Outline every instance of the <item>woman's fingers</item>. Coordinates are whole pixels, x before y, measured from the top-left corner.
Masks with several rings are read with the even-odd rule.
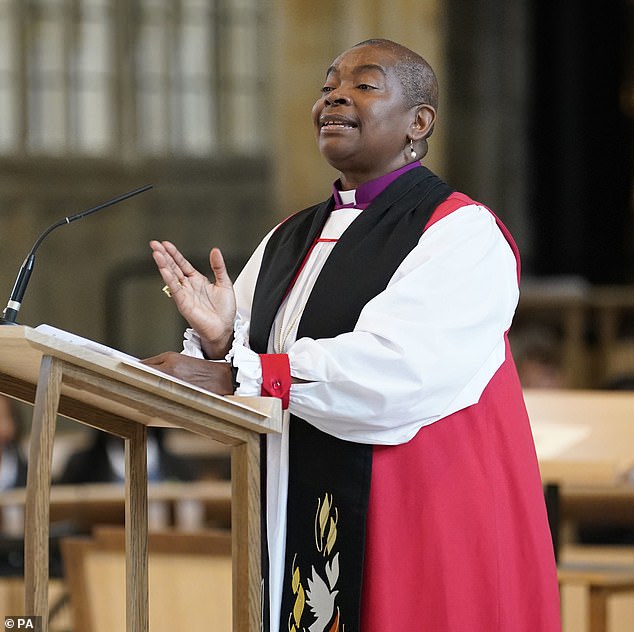
[[[165,251],[169,256],[175,268],[179,270],[183,277],[189,277],[200,274],[194,267],[171,242],[165,240],[162,244]]]
[[[173,297],[176,292],[182,290],[182,287],[179,278],[172,268],[166,263],[165,258],[161,252],[157,251],[153,251],[152,255],[161,276],[166,285],[167,291],[164,287],[164,290],[168,296]]]
[[[217,248],[213,248],[210,253],[210,264],[215,277],[216,284],[224,288],[232,288],[232,282],[227,271],[226,266],[221,251]]]
[[[196,287],[205,286],[208,284],[208,279],[194,268],[189,262],[171,242],[166,241],[160,242],[153,240],[150,243],[153,258],[163,279],[168,287],[172,298],[176,298],[178,294],[185,290],[192,290],[196,291]],[[187,295],[182,295],[182,298]]]

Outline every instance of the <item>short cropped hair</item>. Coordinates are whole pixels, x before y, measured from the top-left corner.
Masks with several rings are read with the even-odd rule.
[[[425,104],[437,109],[438,105],[438,85],[436,76],[431,66],[423,57],[406,47],[390,40],[377,38],[365,40],[357,44],[352,48],[366,45],[382,48],[391,52],[397,56],[398,60],[394,68],[403,88],[407,107]]]

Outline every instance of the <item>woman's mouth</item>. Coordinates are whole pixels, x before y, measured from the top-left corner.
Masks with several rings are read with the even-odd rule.
[[[321,132],[340,131],[357,128],[358,126],[356,122],[349,118],[337,115],[325,115],[319,118],[319,126]]]

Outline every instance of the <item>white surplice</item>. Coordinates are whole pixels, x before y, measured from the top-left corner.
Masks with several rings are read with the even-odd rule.
[[[278,630],[284,565],[288,461],[288,411],[301,417],[319,429],[344,440],[364,443],[392,445],[409,441],[420,428],[477,402],[482,392],[504,360],[504,334],[510,326],[519,296],[515,257],[489,210],[474,204],[460,208],[428,228],[392,277],[386,289],[366,304],[353,331],[328,339],[295,338],[305,303],[328,256],[347,227],[362,211],[351,207],[333,211],[299,275],[278,312],[269,339],[268,353],[288,353],[292,376],[306,382],[293,384],[281,435],[267,436],[267,529],[270,563],[271,632]],[[255,285],[270,232],[253,254],[235,283],[237,311],[234,343],[231,354],[238,369],[239,395],[260,395],[261,373],[259,356],[248,348],[248,331]],[[202,358],[198,335],[192,330],[185,332],[184,353]],[[354,203],[354,191],[341,191],[343,203]]]

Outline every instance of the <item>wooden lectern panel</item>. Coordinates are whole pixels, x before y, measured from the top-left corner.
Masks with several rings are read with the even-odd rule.
[[[281,431],[281,410],[279,400],[227,398],[212,394],[107,351],[94,343],[77,344],[28,327],[0,326],[0,392],[34,404],[34,416],[30,450],[25,523],[25,614],[43,616],[43,632],[47,632],[48,528],[52,443],[57,413],[124,438],[126,446],[126,502],[127,632],[148,632],[147,580],[147,508],[146,427],[154,425],[174,426],[218,441],[232,447],[233,629],[240,632],[257,631],[260,626],[260,483],[259,454],[260,434]]]

